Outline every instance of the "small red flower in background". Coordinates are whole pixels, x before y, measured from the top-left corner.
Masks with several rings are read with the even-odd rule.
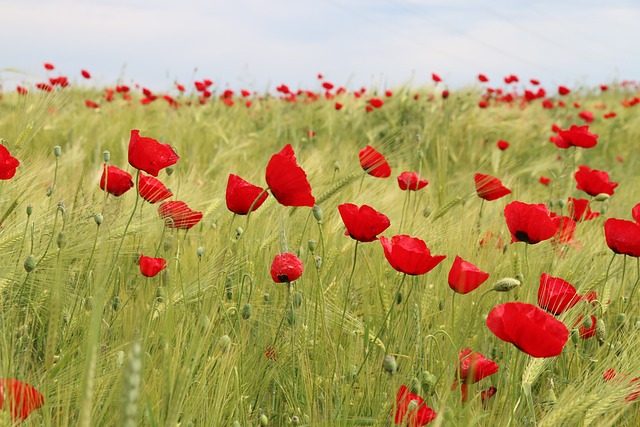
[[[46,83],[41,82],[36,84],[36,88],[46,92],[52,92],[53,90],[53,86],[47,83]]]
[[[498,371],[499,367],[494,361],[487,359],[479,352],[472,352],[469,348],[459,351],[459,366],[457,372],[459,378],[462,383],[462,402],[466,402],[468,396],[467,385],[478,382],[484,378],[494,374]],[[454,389],[457,385],[457,377],[453,387]]]
[[[120,196],[130,190],[134,185],[131,174],[117,167],[104,165],[103,172],[100,181],[100,187],[104,192],[106,183],[106,191],[115,196]]]
[[[594,115],[591,111],[585,110],[581,112],[577,115],[587,123],[592,123],[594,120]]]
[[[5,146],[0,144],[0,180],[7,180],[12,178],[15,176],[16,170],[20,163],[17,158],[13,157]]]
[[[130,165],[155,177],[157,177],[160,170],[177,163],[179,157],[170,145],[160,143],[155,139],[147,137],[141,137],[138,130],[132,130],[128,150],[128,158]]]
[[[632,256],[633,257],[640,257],[640,226],[637,222],[614,218],[608,218],[604,224],[604,229],[606,244],[614,253]]]
[[[262,188],[252,184],[240,177],[234,174],[230,174],[228,180],[226,191],[226,204],[228,209],[238,215],[246,215],[251,208],[252,212],[256,210],[263,204],[269,194]]]
[[[55,66],[51,63],[43,63],[44,67],[46,70],[50,70],[50,71],[55,69]]]
[[[173,193],[167,189],[165,185],[158,179],[140,172],[138,188],[139,195],[148,202],[153,204],[167,199],[173,196]]]
[[[91,75],[89,71],[83,69],[81,72],[82,77],[86,79],[90,79],[91,77]]]
[[[306,173],[297,163],[294,151],[291,145],[287,144],[280,152],[272,156],[266,168],[266,182],[273,195],[279,203],[285,206],[304,206],[313,207],[315,203],[315,199],[311,192],[311,187],[308,181]]]
[[[296,280],[303,274],[303,263],[294,253],[283,253],[275,256],[270,269],[271,276],[274,282],[279,283],[288,283]]]
[[[560,278],[550,276],[544,272],[541,276],[537,300],[540,307],[553,314],[558,315],[562,313],[566,310],[573,307],[582,299],[577,293],[575,288],[568,282]]]
[[[582,221],[591,220],[599,216],[601,213],[591,211],[589,204],[589,200],[585,199],[577,199],[569,196],[567,206],[569,216],[573,218],[573,220],[577,222]]]
[[[393,268],[398,271],[410,275],[421,275],[430,271],[447,257],[443,255],[432,256],[425,242],[420,239],[406,235],[396,235],[390,240],[383,236],[380,237],[386,259]]]
[[[43,405],[45,400],[43,395],[34,387],[26,383],[14,379],[6,378],[0,378],[0,409],[9,410],[14,421],[18,419],[21,421],[25,420],[31,412],[39,408]],[[8,408],[6,404],[8,402]]]
[[[502,182],[498,178],[488,175],[476,173],[474,177],[477,195],[484,200],[491,201],[501,198],[511,193],[511,190],[503,186]]]
[[[540,176],[539,181],[542,185],[548,186],[550,184],[551,180],[549,177],[544,176]]]
[[[371,107],[376,108],[380,108],[384,105],[384,101],[378,98],[373,98],[368,101],[368,102]]]
[[[16,90],[19,95],[26,95],[28,94],[28,90],[24,87],[22,86],[18,86],[17,85]]]
[[[489,81],[489,79],[483,74],[478,74],[478,76],[477,77],[480,82],[484,83]]]
[[[265,357],[269,360],[273,361],[277,361],[277,357],[275,347],[271,346],[268,346],[265,353]]]
[[[590,315],[588,321],[583,321],[584,318],[581,314],[574,325],[574,327],[580,325],[578,329],[579,335],[581,339],[588,339],[593,338],[596,334],[596,329],[597,317]]]
[[[478,102],[478,107],[482,109],[484,109],[488,107],[489,105],[490,104],[486,101],[482,100]]]
[[[85,106],[89,108],[95,109],[99,108],[99,104],[96,103],[96,102],[89,100],[85,100]]]
[[[155,276],[166,267],[167,261],[162,258],[155,258],[141,255],[139,259],[139,265],[142,276],[143,275],[146,277],[153,277]]]
[[[509,142],[502,140],[498,140],[496,144],[499,149],[503,151],[509,148]]]
[[[488,404],[489,399],[495,395],[498,389],[494,386],[490,386],[487,390],[483,390],[481,393],[481,400],[483,408],[485,408]]]
[[[571,90],[566,87],[561,85],[561,86],[558,87],[558,91],[559,95],[563,96],[569,94]]]
[[[326,81],[322,83],[322,87],[326,90],[330,90],[334,88],[334,85],[331,83]]]
[[[540,81],[536,79],[530,79],[530,83],[535,86],[539,85],[540,83]]]
[[[574,236],[576,227],[576,223],[571,217],[565,216],[559,216],[552,212],[550,215],[553,221],[557,228],[557,231],[552,240],[552,244],[574,244]]]
[[[189,229],[196,225],[201,220],[203,216],[202,212],[191,210],[185,202],[179,201],[168,201],[162,203],[158,208],[158,212],[160,217],[165,220],[165,224],[167,228]]]
[[[343,104],[338,102],[337,101],[334,105],[335,110],[339,111],[340,110],[343,108]]]
[[[401,190],[405,191],[409,190],[412,191],[416,191],[421,189],[428,185],[429,181],[425,179],[420,179],[418,173],[414,172],[402,172],[397,178],[398,184]]]
[[[469,293],[477,288],[488,279],[489,273],[484,272],[474,265],[464,260],[457,255],[449,272],[448,279],[449,287],[454,291],[461,294]]]
[[[542,241],[549,239],[555,235],[557,231],[557,226],[550,216],[546,205],[542,204],[529,204],[518,201],[510,202],[505,208],[504,213],[506,222],[512,237],[511,243],[521,241],[530,244],[536,244]]]
[[[632,402],[636,400],[640,397],[640,380],[637,376],[628,381],[629,386],[636,390],[627,395],[624,400],[627,402]],[[624,381],[628,379],[630,375],[616,373],[614,369],[607,369],[603,375],[603,379],[608,382],[613,381]]]
[[[436,73],[432,73],[432,80],[436,83],[438,83],[442,81],[441,77],[437,74]]]
[[[618,186],[618,182],[612,182],[611,183],[608,172],[592,169],[584,165],[580,165],[577,172],[575,172],[574,177],[577,183],[576,189],[583,191],[592,196],[596,196],[599,194],[606,194],[610,196],[614,194],[614,189]]]
[[[443,90],[441,95],[443,99],[447,99],[448,98],[450,94],[448,90]]]
[[[393,96],[393,92],[390,90],[386,90],[385,93],[385,97],[391,97]]]
[[[384,231],[390,226],[390,222],[387,216],[366,205],[359,206],[349,203],[338,205],[338,209],[346,229],[345,234],[358,241],[363,242],[370,242],[378,240],[378,235]]]
[[[379,152],[370,146],[368,145],[358,153],[361,166],[365,172],[372,176],[380,178],[385,178],[391,176],[391,169],[385,157]]]
[[[608,119],[616,117],[618,115],[614,112],[609,112],[605,114],[602,116],[606,119]]]
[[[597,143],[598,135],[590,133],[588,126],[580,126],[572,125],[568,130],[558,130],[558,135],[553,138],[552,141],[557,147],[566,149],[574,146],[584,148],[593,148]]]
[[[486,321],[487,326],[500,340],[514,344],[517,348],[533,357],[553,357],[561,354],[562,350],[568,339],[569,331],[563,323],[541,309],[533,305],[519,302],[509,302],[494,307],[490,312]]]
[[[410,427],[420,427],[428,424],[437,417],[437,413],[427,406],[421,396],[413,393],[403,384],[398,391],[396,398],[396,410],[394,418],[395,425],[401,424]]]

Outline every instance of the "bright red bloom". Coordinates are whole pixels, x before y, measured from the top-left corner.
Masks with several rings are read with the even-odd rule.
[[[505,187],[499,179],[492,176],[478,173],[476,173],[474,177],[477,195],[484,200],[491,201],[501,198],[511,193],[511,190]]]
[[[155,258],[141,255],[139,259],[139,264],[140,270],[143,275],[147,277],[154,277],[167,266],[167,262],[164,258]]]
[[[558,87],[558,91],[559,95],[563,96],[569,94],[571,90],[566,87],[561,85],[561,86]]]
[[[148,202],[153,204],[167,199],[173,196],[173,193],[169,190],[166,187],[159,179],[140,173],[138,188],[140,196]]]
[[[360,242],[371,242],[379,239],[376,237],[390,226],[390,222],[387,216],[379,212],[367,205],[358,206],[350,203],[346,203],[338,206],[339,212],[347,230],[345,234]]]
[[[391,176],[391,169],[385,157],[379,152],[370,146],[368,145],[358,153],[361,166],[365,172],[372,176],[380,178],[385,178]]]
[[[437,417],[437,413],[427,406],[421,396],[413,393],[403,384],[398,391],[396,398],[396,410],[394,418],[395,425],[401,424],[410,427],[420,427],[429,423]]]
[[[586,149],[594,147],[597,143],[598,135],[590,133],[587,125],[581,126],[572,125],[568,130],[560,130],[556,136],[552,138],[552,141],[557,147],[565,149],[569,148],[573,146],[584,148]]]
[[[640,257],[640,226],[638,223],[626,220],[613,218],[608,218],[604,224],[604,232],[607,245],[614,253],[628,255],[634,257]]]
[[[540,83],[540,81],[536,79],[530,79],[530,83],[535,86],[539,85]]]
[[[9,410],[14,421],[18,419],[25,420],[31,412],[41,407],[45,401],[44,397],[37,389],[30,385],[14,379],[6,378],[0,378],[0,409]],[[6,404],[8,402],[8,408]]]
[[[337,101],[334,105],[335,110],[339,111],[340,110],[343,108],[343,104],[338,102]]]
[[[638,383],[640,380],[637,376],[628,381],[629,386],[633,386],[634,391],[627,395],[624,400],[627,402],[632,402],[636,400],[640,397],[640,383]],[[617,382],[627,380],[629,377],[629,375],[616,373],[614,369],[607,369],[603,375],[603,379],[608,382],[611,381],[615,381]]]
[[[230,174],[228,180],[226,191],[226,204],[228,209],[238,215],[245,215],[251,210],[253,212],[259,208],[267,198],[268,193],[262,188],[252,184],[240,177],[234,174]]]
[[[538,306],[555,315],[559,315],[568,309],[576,305],[581,299],[576,290],[570,283],[560,278],[550,276],[544,272],[540,279],[540,284],[538,292]]]
[[[458,375],[462,383],[471,384],[478,382],[484,378],[494,374],[498,371],[499,367],[494,361],[486,358],[479,352],[472,352],[470,348],[467,348],[459,352],[459,363]]]
[[[557,226],[551,218],[545,204],[529,204],[518,201],[510,202],[505,208],[504,215],[512,237],[511,243],[521,241],[530,244],[535,244],[541,241],[549,239],[555,235],[557,231]]]
[[[502,140],[498,140],[496,144],[499,149],[503,151],[507,149],[510,145],[509,142]]]
[[[117,167],[104,165],[103,172],[100,181],[100,188],[104,191],[106,186],[106,191],[115,196],[120,196],[125,193],[134,186],[131,175],[127,172]]]
[[[418,173],[414,172],[402,172],[397,178],[398,184],[401,190],[408,191],[406,190],[416,191],[421,189],[428,185],[429,181],[425,179],[420,179]]]
[[[96,102],[89,100],[85,100],[85,106],[89,108],[95,109],[99,108],[99,104],[96,103]]]
[[[483,74],[478,74],[478,79],[479,81],[484,83],[489,81],[489,79]]]
[[[55,69],[55,66],[53,64],[49,63],[44,63],[43,65],[46,70],[50,70],[50,71]]]
[[[485,324],[500,340],[514,344],[517,348],[533,357],[553,357],[559,355],[568,339],[569,331],[563,323],[541,309],[533,305],[519,302],[509,302],[494,307],[489,314]]]
[[[617,113],[615,112],[608,112],[603,115],[604,118],[607,119],[613,118],[617,116]]]
[[[287,144],[280,152],[272,156],[266,168],[266,182],[273,195],[279,203],[285,206],[306,206],[313,207],[315,203],[315,199],[311,193],[311,187],[307,179],[306,172],[297,164],[294,151],[290,144]]]
[[[270,269],[271,276],[274,282],[279,283],[288,283],[296,280],[303,274],[303,263],[294,253],[283,253],[275,256]]]
[[[447,99],[448,98],[450,93],[449,92],[448,90],[443,90],[441,94],[441,95],[443,99]]]
[[[552,180],[548,177],[544,176],[540,176],[539,181],[542,185],[549,185],[551,181]]]
[[[585,324],[584,318],[581,314],[574,325],[574,327],[580,325],[578,329],[579,334],[580,338],[585,339],[593,338],[596,334],[596,328],[597,318],[594,316],[589,316],[589,320],[588,324]]]
[[[591,211],[589,204],[589,200],[585,199],[577,199],[569,196],[567,205],[569,216],[571,217],[576,221],[591,220],[599,216],[601,213]]]
[[[157,177],[160,170],[175,164],[179,160],[179,156],[175,152],[169,144],[162,144],[154,139],[147,137],[141,137],[138,130],[132,130],[131,133],[128,151],[128,159],[130,164],[135,168],[143,171],[155,177]]]
[[[577,183],[576,189],[583,191],[592,196],[596,196],[603,193],[612,196],[614,193],[614,189],[618,186],[618,182],[612,182],[611,183],[608,172],[592,169],[582,164],[575,173],[574,177]]]
[[[160,217],[165,220],[165,224],[168,228],[189,229],[196,225],[203,218],[203,212],[191,210],[185,202],[179,201],[168,201],[162,203],[158,208],[158,212]]]
[[[15,175],[17,167],[21,164],[18,159],[12,156],[4,145],[0,145],[0,180],[6,180],[10,179]]]
[[[440,82],[442,81],[441,77],[437,74],[436,73],[432,73],[432,80],[436,83]]]
[[[368,102],[371,107],[376,108],[380,108],[384,105],[384,101],[381,99],[377,98],[373,98],[368,101]]]
[[[578,116],[582,119],[587,123],[592,123],[594,120],[594,116],[593,112],[587,110],[583,110],[585,111],[580,112]]]
[[[637,203],[632,209],[632,216],[635,222],[640,224],[640,203]]]
[[[447,256],[443,255],[432,256],[430,251],[427,247],[425,242],[420,239],[406,235],[396,235],[390,240],[383,236],[380,237],[380,241],[383,247],[386,259],[395,270],[410,275],[421,275],[428,272],[439,264]]]
[[[483,272],[474,265],[464,260],[457,255],[449,272],[448,279],[448,283],[451,289],[458,293],[463,294],[469,293],[477,288],[488,279],[490,273]]]
[[[21,86],[18,85],[16,88],[17,93],[20,95],[26,95],[28,94],[28,90],[25,87]]]
[[[81,69],[81,75],[86,79],[90,79],[91,77],[91,75],[89,71],[83,69],[82,71]]]

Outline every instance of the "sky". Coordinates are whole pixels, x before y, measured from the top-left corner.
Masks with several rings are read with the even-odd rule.
[[[450,88],[475,84],[478,72],[487,75],[496,85],[505,75],[516,74],[522,79],[536,78],[548,85],[594,85],[619,80],[640,80],[640,34],[640,0],[249,0],[0,0],[0,80],[6,87],[62,74],[78,84],[89,84],[80,78],[81,68],[92,72],[92,83],[100,86],[136,83],[157,91],[170,90],[176,81],[188,85],[197,79],[210,78],[218,90],[227,88],[266,91],[284,83],[292,88],[319,89],[318,72],[335,84],[354,89],[364,86],[384,89],[408,84],[416,87],[431,83],[431,73],[436,72]],[[47,75],[42,63],[53,63],[57,70]]]

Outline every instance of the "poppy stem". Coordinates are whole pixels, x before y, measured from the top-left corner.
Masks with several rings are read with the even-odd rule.
[[[344,322],[350,294],[351,285],[355,270],[357,259],[358,248],[360,241],[356,240],[353,259],[352,267],[346,289],[344,299],[343,309],[342,311],[338,337],[337,342],[338,344],[342,337],[344,330]],[[337,369],[336,365],[333,370]]]
[[[399,227],[399,233],[403,232],[402,231],[403,226],[405,218],[406,209],[409,204],[410,195],[411,191],[407,190],[403,204],[401,215],[401,221]]]
[[[635,292],[637,287],[640,282],[640,258],[636,258],[637,262],[637,272],[638,270],[636,282],[634,284],[631,292],[628,298],[628,301],[625,310],[622,312],[626,314],[628,312],[631,305],[633,295]]]
[[[481,205],[479,210],[476,228],[477,229],[477,233],[480,234],[481,230],[481,222],[483,215],[483,211],[485,204],[485,199],[483,198],[481,202]]]
[[[269,188],[270,187],[266,187],[256,198],[251,205],[250,204],[249,210],[247,213],[247,218],[245,226],[245,233],[248,228],[249,224],[250,216],[254,209],[256,205],[262,197],[262,196],[268,192]],[[234,216],[235,218],[235,213]]]

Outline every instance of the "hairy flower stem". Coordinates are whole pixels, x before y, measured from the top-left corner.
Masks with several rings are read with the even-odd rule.
[[[631,292],[629,295],[628,299],[627,304],[623,312],[625,314],[629,311],[632,302],[632,298],[636,290],[638,285],[640,282],[640,258],[636,258],[637,264],[637,278],[634,284]]]
[[[357,258],[358,247],[360,242],[356,240],[353,259],[352,267],[351,272],[347,284],[344,297],[344,301],[339,330],[338,337],[336,341],[339,344],[342,338],[344,330],[344,325],[345,317],[348,305],[351,287],[352,280],[354,275]],[[337,368],[337,359],[333,371],[335,376]]]

